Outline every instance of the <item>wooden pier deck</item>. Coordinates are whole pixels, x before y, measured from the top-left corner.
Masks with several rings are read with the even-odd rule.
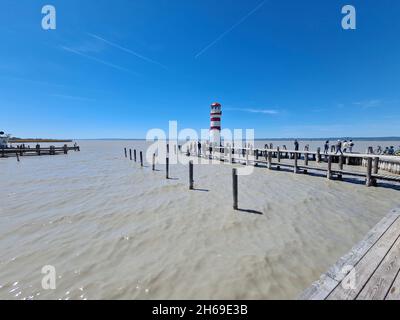
[[[54,155],[59,154],[68,154],[69,151],[80,151],[80,147],[78,146],[69,147],[65,145],[61,147],[52,146],[44,148],[40,147],[26,148],[28,147],[22,148],[0,148],[0,158],[16,157],[29,156]]]
[[[400,300],[400,208],[393,210],[372,229],[363,240],[359,243],[347,254],[338,260],[336,264],[323,274],[320,279],[302,293],[299,298],[301,300]]]
[[[208,159],[214,159],[222,162],[235,163],[239,163],[247,165],[264,166],[271,170],[279,170],[285,167],[296,174],[303,173],[308,173],[312,171],[321,173],[329,179],[333,179],[342,180],[344,176],[365,179],[366,186],[378,186],[378,181],[400,183],[400,157],[369,154],[346,153],[342,154],[330,153],[324,154],[319,151],[299,150],[273,149],[258,149],[223,147],[212,147],[202,146],[200,155],[196,145],[192,144],[185,153],[192,155]]]

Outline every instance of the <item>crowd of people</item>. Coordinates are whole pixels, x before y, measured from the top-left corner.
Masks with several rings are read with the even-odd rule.
[[[338,154],[349,153],[353,153],[353,149],[355,145],[352,139],[348,140],[338,140],[332,143],[328,140],[325,141],[324,148],[324,154],[333,153]],[[393,155],[400,156],[400,145],[396,151],[395,146],[386,147],[384,150],[380,145],[375,149],[371,148],[371,153],[378,155]],[[299,150],[299,144],[298,140],[294,140],[294,150],[297,151]]]
[[[346,141],[348,140],[340,141],[342,140],[337,140],[337,142],[333,144],[330,144],[330,141],[327,140],[324,145],[324,153],[328,155],[328,152],[332,152],[336,154],[351,153],[353,152],[354,143],[352,140]],[[379,146],[375,149],[371,148],[371,153],[378,155],[395,155],[400,156],[400,146],[396,151],[394,146],[387,147],[384,149],[380,146]],[[296,147],[296,143],[295,141],[295,145]]]
[[[334,144],[330,145],[330,141],[328,140],[327,140],[324,145],[324,153],[327,154],[330,150],[330,152],[334,152],[336,154],[341,153],[339,154],[347,153],[351,153],[353,152],[354,142],[351,140],[348,141],[346,140],[343,141],[339,140]]]

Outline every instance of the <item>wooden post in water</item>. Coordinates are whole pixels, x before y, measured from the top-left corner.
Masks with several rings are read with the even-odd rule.
[[[373,160],[373,174],[378,174],[379,170],[379,157],[375,157]],[[377,180],[376,178],[372,178],[372,186],[377,186]]]
[[[134,162],[137,162],[137,158],[136,149],[134,149]]]
[[[272,168],[272,151],[268,151],[268,169],[271,170]]]
[[[143,166],[143,155],[141,150],[140,152],[140,162],[142,168]]]
[[[297,174],[298,172],[298,153],[296,152],[294,152],[294,173]]]
[[[64,154],[68,154],[68,148],[67,144],[64,144],[63,148]]]
[[[379,157],[375,157],[374,159],[373,166],[373,172],[374,174],[378,174],[379,170]]]
[[[327,177],[330,181],[332,178],[332,156],[330,155],[328,155],[328,164]]]
[[[373,159],[369,157],[367,159],[367,165],[366,182],[366,186],[368,187],[372,186],[372,163]]]
[[[166,161],[166,179],[169,179],[169,158],[167,154]]]
[[[281,155],[280,148],[278,145],[277,150],[277,162],[280,163],[281,161]],[[278,171],[279,169],[280,171],[280,165],[279,165],[276,167]]]
[[[127,148],[124,148],[125,158],[127,158]]]
[[[304,165],[307,166],[308,166],[309,160],[309,154],[307,153],[308,151],[309,150],[305,151],[304,156]],[[304,173],[308,173],[308,169],[306,169],[308,168],[304,169]]]
[[[339,157],[339,170],[342,171],[343,169],[344,161],[344,157],[342,153]],[[342,174],[338,174],[338,179],[342,180],[340,179],[342,179]]]
[[[321,161],[321,148],[317,148],[317,160],[316,158],[317,163],[320,163]]]
[[[132,161],[132,149],[129,149],[130,160]]]
[[[232,171],[232,175],[233,181],[232,179],[233,195],[233,208],[234,210],[238,210],[238,181],[237,170],[235,167]]]
[[[20,162],[20,160],[18,152],[16,152],[17,161]]]
[[[189,164],[189,189],[192,190],[194,189],[194,185],[193,172],[193,161],[190,161]]]
[[[155,171],[155,157],[156,157],[155,153],[153,153],[152,162],[152,171]]]

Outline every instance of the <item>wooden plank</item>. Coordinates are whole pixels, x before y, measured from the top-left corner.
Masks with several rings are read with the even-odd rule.
[[[348,265],[355,265],[370,249],[382,236],[387,229],[399,218],[400,214],[400,209],[394,209],[386,216],[376,225],[372,228],[364,238],[364,239],[354,246],[351,251],[339,259],[327,272],[330,277],[340,282],[347,274],[342,272],[343,268]]]
[[[397,239],[400,231],[400,219],[396,219],[390,227],[375,244],[370,249],[361,260],[358,261],[354,266],[356,277],[356,282],[354,288],[349,289],[345,289],[342,285],[338,285],[334,291],[328,297],[329,300],[346,300],[355,299],[362,289],[365,284],[382,261]],[[351,282],[352,274],[348,274],[342,281],[341,283],[346,283]]]
[[[327,298],[330,293],[334,290],[339,283],[339,282],[324,274],[324,275],[321,276],[320,280],[317,281],[313,284],[301,294],[298,298],[298,300],[323,300]]]
[[[357,300],[384,300],[386,296],[389,291],[394,280],[400,269],[400,238],[399,236],[396,242],[388,253],[360,293],[357,298]],[[398,229],[396,234],[400,235],[400,229]]]
[[[387,295],[385,299],[388,300],[400,300],[400,273],[399,271]]]

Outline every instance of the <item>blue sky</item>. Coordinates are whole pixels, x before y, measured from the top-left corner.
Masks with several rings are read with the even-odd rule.
[[[243,0],[80,0],[2,0],[0,15],[0,96],[1,130],[23,137],[108,138],[142,138],[150,128],[168,128],[168,120],[177,120],[180,128],[209,128],[209,105],[216,100],[223,105],[222,127],[227,128],[254,128],[256,137],[400,136],[400,2],[396,0],[329,1]],[[57,30],[44,31],[41,27],[41,7],[47,4],[55,5],[57,12]],[[354,5],[357,11],[357,30],[343,30],[341,26],[341,8],[348,3]]]

